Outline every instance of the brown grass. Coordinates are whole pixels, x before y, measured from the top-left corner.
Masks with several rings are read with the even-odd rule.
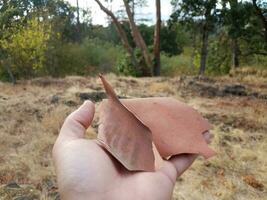
[[[213,136],[212,147],[217,151],[217,155],[210,160],[198,159],[194,164],[182,177],[178,178],[172,199],[187,200],[194,199],[217,200],[230,199],[241,200],[250,199],[261,200],[266,199],[267,193],[267,134],[267,101],[261,99],[246,97],[219,97],[209,98],[198,96],[192,96],[190,92],[178,86],[179,78],[168,79],[164,78],[136,78],[118,77],[109,73],[108,78],[115,87],[118,94],[122,96],[133,97],[162,96],[171,96],[186,102],[197,109],[213,123]],[[40,199],[48,200],[55,199],[56,191],[55,174],[51,157],[51,150],[59,130],[66,116],[82,103],[77,93],[81,92],[102,91],[100,83],[96,78],[68,77],[63,79],[42,78],[29,81],[22,81],[15,85],[0,82],[0,183],[0,199],[11,199],[21,195],[36,196]],[[265,92],[266,78],[256,79],[250,71],[250,78],[232,78],[228,77],[216,79],[224,83],[241,83],[258,92]],[[9,191],[3,186],[11,181],[15,181],[22,186],[22,189]],[[93,127],[87,130],[87,138],[96,138],[97,118]]]

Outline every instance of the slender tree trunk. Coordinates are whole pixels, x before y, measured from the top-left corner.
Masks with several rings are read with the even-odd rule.
[[[260,7],[258,7],[256,0],[252,0],[253,4],[254,7],[258,16],[262,22],[264,29],[265,40],[267,43],[267,18],[263,13]]]
[[[120,36],[120,38],[124,47],[128,53],[130,55],[133,66],[137,67],[137,64],[132,47],[131,47],[126,34],[120,23],[112,12],[105,7],[103,5],[99,0],[95,0],[99,6],[101,10],[107,14],[112,20],[115,26],[119,36]]]
[[[232,63],[232,69],[234,69],[238,67],[239,65],[239,56],[238,37],[237,35],[230,34],[231,40],[231,51],[232,57],[231,55]],[[233,1],[229,1],[230,5],[230,8],[233,10],[237,10],[239,5],[238,0],[231,0]],[[236,16],[232,14],[231,17],[232,25],[231,25],[237,33],[239,28],[237,27],[236,23],[234,23],[236,20]]]
[[[205,12],[205,20],[203,28],[202,37],[202,41],[201,56],[199,72],[199,75],[204,75],[206,67],[206,61],[208,53],[208,43],[210,27],[211,19],[211,15],[212,5],[208,5]]]
[[[7,65],[6,68],[6,69],[9,75],[10,79],[13,84],[16,84],[16,80],[11,70]]]
[[[79,6],[79,0],[76,0],[77,12],[77,25],[81,24],[80,23],[80,19]]]
[[[190,58],[191,57],[190,61],[191,67],[192,68],[194,68],[194,62],[196,51],[196,32],[193,32],[193,37],[192,44],[193,42],[192,47],[193,48],[192,51]]]
[[[80,24],[80,19],[79,4],[79,0],[76,0],[76,4],[77,14],[77,26],[76,24],[77,31],[76,35],[76,39],[79,43],[81,40],[81,31],[80,27],[81,29]]]
[[[132,0],[132,7],[131,5],[132,9],[131,7],[132,11],[132,15],[134,22],[135,20],[135,0]]]
[[[154,33],[154,58],[153,75],[156,76],[160,76],[160,67],[161,69],[160,62],[160,38],[161,20],[161,9],[160,0],[156,0],[156,23]]]
[[[234,69],[238,67],[239,67],[239,52],[238,43],[237,39],[233,39],[232,42],[232,68]]]
[[[10,78],[10,81],[14,84],[16,84],[16,80],[14,76],[10,67],[10,60],[11,59],[7,58],[7,62],[6,63],[2,63],[2,64],[5,68]]]
[[[152,72],[152,62],[146,45],[143,38],[136,25],[134,21],[133,16],[131,12],[130,7],[127,0],[123,0],[125,7],[126,11],[129,21],[132,32],[132,35],[137,46],[138,47],[140,48],[146,64],[147,65],[147,69],[143,69],[143,75],[147,76],[151,76]]]
[[[206,67],[206,61],[208,53],[208,36],[209,36],[207,25],[205,24],[203,28],[202,39],[201,57],[200,63],[199,74],[200,75],[204,75]]]

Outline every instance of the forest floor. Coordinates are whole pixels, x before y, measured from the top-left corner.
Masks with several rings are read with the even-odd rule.
[[[249,199],[258,200],[267,199],[267,91],[267,78],[252,76],[233,78],[229,77],[211,78],[182,77],[168,78],[140,78],[118,77],[109,73],[106,78],[110,81],[119,96],[129,98],[136,97],[169,96],[182,101],[196,108],[202,115],[208,119],[213,126],[213,137],[211,145],[217,152],[216,156],[208,160],[199,157],[191,168],[178,178],[173,195],[173,199],[186,200],[194,200],[198,199],[209,200],[245,200]],[[105,96],[100,82],[97,77],[83,77],[72,76],[61,79],[41,78],[26,81],[20,81],[16,86],[0,82],[0,189],[0,200],[21,199],[29,200],[34,199],[41,199],[46,200],[59,199],[51,156],[51,151],[60,128],[66,116],[80,105],[86,99],[90,99],[98,104]],[[95,119],[92,127],[88,129],[87,135],[90,139],[96,137],[97,125],[97,119]]]

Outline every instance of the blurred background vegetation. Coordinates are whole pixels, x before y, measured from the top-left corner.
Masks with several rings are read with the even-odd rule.
[[[77,0],[77,6],[71,6],[67,1],[61,0],[0,0],[0,80],[6,80],[26,79],[41,76],[51,76],[56,77],[68,75],[93,75],[98,73],[113,72],[119,74],[138,76],[154,75],[144,72],[144,66],[149,67],[144,56],[143,51],[135,41],[133,27],[129,20],[129,13],[125,12],[125,8],[109,15],[107,26],[92,24],[92,13],[84,8],[80,8]],[[183,74],[190,75],[202,74],[211,75],[224,75],[243,68],[255,70],[262,70],[267,69],[267,2],[263,0],[242,1],[238,0],[172,0],[171,3],[173,12],[166,22],[159,19],[160,31],[160,76],[174,76]],[[144,41],[148,54],[152,58],[155,51],[155,25],[149,25],[145,19],[135,19],[134,12],[148,3],[144,0],[124,0],[124,4],[129,6],[134,22]],[[118,32],[117,20],[122,28],[133,52],[131,56],[122,42],[121,36]],[[112,1],[97,1],[99,5],[106,6],[113,3]],[[155,66],[155,56],[151,61]]]

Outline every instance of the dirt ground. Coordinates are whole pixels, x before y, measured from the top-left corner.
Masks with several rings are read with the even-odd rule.
[[[111,83],[119,96],[124,98],[162,96],[170,96],[187,103],[195,108],[207,118],[213,126],[213,139],[211,145],[217,152],[216,156],[208,160],[199,158],[188,171],[178,178],[173,195],[173,200],[194,200],[198,199],[209,200],[245,200],[249,199],[258,200],[267,199],[267,78],[248,76],[244,78],[232,78],[228,77],[218,78],[179,77],[173,78],[136,78],[118,77],[110,73],[107,78]],[[98,104],[105,96],[100,82],[97,77],[80,77],[73,76],[60,79],[40,78],[29,81],[20,81],[16,86],[0,82],[0,194],[0,200],[19,199],[29,200],[34,199],[41,199],[46,200],[59,199],[51,156],[51,150],[60,128],[66,116],[80,105],[86,99],[90,99]],[[92,127],[88,129],[87,135],[90,139],[96,137],[97,125],[97,116]]]

